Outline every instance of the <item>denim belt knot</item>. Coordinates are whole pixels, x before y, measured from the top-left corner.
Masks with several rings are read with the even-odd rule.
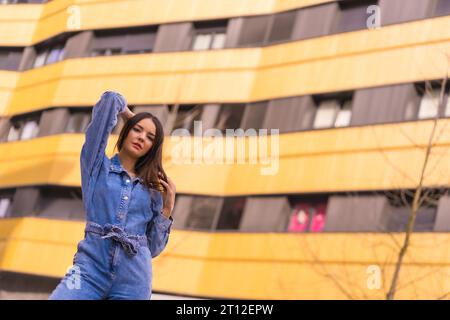
[[[131,235],[126,233],[122,227],[114,225],[108,223],[103,226],[92,222],[88,222],[85,231],[90,232],[101,235],[103,239],[110,238],[115,241],[119,242],[127,254],[132,257],[136,255],[140,246],[147,246],[147,238],[144,236]]]

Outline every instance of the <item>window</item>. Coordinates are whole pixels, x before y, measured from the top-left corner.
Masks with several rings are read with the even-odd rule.
[[[226,129],[235,129],[240,128],[241,123],[242,119],[245,109],[245,105],[235,104],[233,105],[222,105],[220,110],[215,124],[215,128],[219,129],[224,133],[226,133]]]
[[[297,11],[290,11],[276,14],[271,16],[271,24],[268,38],[268,42],[272,43],[274,42],[290,40],[292,34],[293,28],[297,14]]]
[[[435,11],[435,16],[439,16],[450,15],[450,1],[448,0],[438,0]]]
[[[318,37],[330,34],[332,31],[334,17],[338,15],[339,7],[336,1],[320,5],[303,8],[299,10],[297,19],[296,20],[292,36],[292,40],[297,40]]]
[[[25,140],[30,139],[37,136],[39,130],[39,126],[37,121],[35,120],[30,120],[25,122],[20,136],[20,140]]]
[[[313,126],[315,129],[320,128],[325,128],[332,127],[334,122],[335,122],[336,116],[339,109],[339,106],[337,101],[333,100],[331,101],[327,101],[321,102],[318,108],[315,118],[314,124]]]
[[[246,204],[246,197],[231,197],[223,198],[198,196],[193,198],[189,217],[186,221],[186,228],[200,229],[205,230],[238,230],[241,222],[241,218]]]
[[[116,31],[99,31],[95,33],[95,38],[92,45],[91,52],[91,56],[104,56],[117,55],[121,54],[123,49],[125,46],[126,39],[126,35],[124,32]]]
[[[295,203],[290,219],[290,222],[288,228],[288,232],[319,232],[323,231],[325,224],[326,204],[309,203],[305,202]]]
[[[383,26],[407,22],[412,21],[416,21],[422,19],[429,18],[432,14],[433,8],[434,10],[436,0],[407,0],[405,3],[405,0],[380,0],[379,2],[381,23]]]
[[[138,27],[140,28],[117,29],[101,30],[95,31],[95,36],[90,49],[90,56],[105,56],[127,54],[139,54],[152,52],[156,37],[156,27],[144,27],[146,28]]]
[[[4,197],[0,197],[0,218],[4,218],[8,216],[9,209],[11,205],[11,199],[9,198]]]
[[[246,197],[231,197],[225,199],[224,203],[218,222],[216,230],[238,230],[245,205],[246,201]]]
[[[270,21],[271,17],[269,16],[256,16],[254,17],[248,17],[244,18],[242,25],[242,30],[238,42],[238,46],[251,46],[260,45],[264,43],[266,39],[266,36]]]
[[[346,127],[350,125],[351,116],[351,112],[352,102],[350,101],[345,101],[341,108],[339,109],[337,114],[335,123],[335,127]]]
[[[444,116],[446,117],[450,117],[450,98],[448,94],[447,96],[447,100],[445,106],[445,112]]]
[[[367,20],[369,16],[367,12],[367,6],[379,4],[377,0],[346,0],[344,1],[339,1],[340,13],[336,17],[335,32],[345,32],[364,29],[367,28]]]
[[[344,97],[340,98],[332,99],[328,99],[319,100],[318,104],[318,108],[315,117],[313,127],[314,129],[337,127],[346,127],[350,125],[352,100],[348,97]]]
[[[224,48],[225,44],[226,34],[224,33],[220,33],[222,34],[215,34],[214,38],[212,42],[212,49],[220,49]]]
[[[17,122],[19,123],[14,123],[10,128],[7,139],[7,141],[14,141],[19,140],[20,133],[21,127],[21,123]]]
[[[18,70],[20,63],[22,55],[22,49],[20,48],[16,48],[10,47],[12,48],[0,48],[0,70]]]
[[[0,5],[3,4],[23,4],[28,3],[32,4],[35,3],[44,3],[50,1],[48,0],[0,0]]]
[[[39,52],[36,57],[35,60],[33,67],[35,68],[40,67],[44,65],[45,65],[46,58],[48,54],[48,51],[46,50],[42,50],[44,51]]]
[[[240,46],[254,46],[283,41],[290,40],[292,35],[293,30],[297,14],[297,10],[285,12],[276,14],[260,16],[248,17],[243,18],[242,28],[238,44]]]
[[[194,198],[192,203],[191,212],[187,221],[186,222],[186,228],[198,229],[207,230],[212,230],[215,221],[216,215],[221,206],[222,202],[220,198],[199,196]]]
[[[193,43],[192,50],[201,50],[216,49],[220,49],[224,48],[225,40],[225,33],[211,33],[209,34],[198,34],[196,35]]]
[[[445,117],[450,116],[450,107],[448,106],[449,100],[450,83],[448,81],[444,91],[442,104],[440,101],[441,89],[442,91],[443,80],[433,80],[431,81],[423,82],[414,84],[416,92],[419,102],[416,102],[415,106],[416,105],[414,117],[416,119],[431,119],[436,117]]]
[[[393,232],[402,232],[406,230],[410,215],[414,197],[414,190],[404,190],[400,191],[396,190],[397,191],[392,191],[386,194],[390,207],[390,213],[387,222],[387,230]],[[414,231],[433,231],[437,213],[437,208],[440,197],[447,191],[444,189],[423,189],[422,199],[416,216],[416,221],[414,227]]]
[[[55,44],[50,45],[40,46],[40,48],[36,48],[36,57],[33,64],[33,68],[37,68],[46,65],[60,61],[64,59],[64,54],[65,40]]]
[[[175,120],[172,130],[183,128],[189,130],[190,134],[194,132],[194,121],[201,121],[202,105],[183,105],[177,106],[173,105],[169,105],[169,113],[176,113]]]
[[[243,116],[242,114],[242,119],[240,123],[240,127],[244,130],[253,129],[263,128],[265,119],[267,114],[268,104],[267,100],[255,103],[250,103],[245,106]],[[283,110],[283,115],[289,116],[288,112],[287,107]]]
[[[421,100],[418,117],[420,119],[424,119],[435,118],[438,114],[439,108],[439,104],[440,90],[434,89],[424,94]]]
[[[46,64],[48,64],[56,62],[62,60],[64,57],[64,49],[63,45],[60,45],[50,49],[48,55],[47,54]]]
[[[92,52],[91,55],[92,56],[106,56],[117,55],[121,54],[122,50],[119,48],[109,48],[105,49],[98,49]]]
[[[418,107],[414,100],[409,100],[406,105],[405,107],[404,120],[407,121],[416,120],[418,113]]]
[[[84,220],[85,216],[82,199],[82,193],[80,188],[60,187],[46,187],[40,187],[40,195],[36,205],[35,210],[40,217],[74,220]]]
[[[67,126],[65,132],[70,133],[81,133],[85,132],[88,125],[91,120],[91,111],[90,111],[71,110],[71,112]]]
[[[36,137],[39,131],[39,124],[41,113],[37,114],[29,115],[11,120],[11,126],[8,135],[7,141],[25,140],[30,139]]]
[[[225,44],[226,36],[227,25],[228,21],[210,21],[206,22],[194,22],[194,35],[191,47],[192,50],[199,50],[220,49],[224,48]]]

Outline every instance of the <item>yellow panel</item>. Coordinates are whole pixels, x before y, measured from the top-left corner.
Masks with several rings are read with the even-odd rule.
[[[450,21],[450,16],[444,16],[430,19],[415,21],[387,26],[377,29],[369,30],[365,29],[357,31],[326,36],[265,47],[262,55],[260,67],[270,67],[283,64],[289,65],[299,63],[306,63],[319,60],[327,60],[331,58],[354,56],[363,53],[375,53],[409,47],[416,47],[432,44],[445,43],[450,37],[450,32],[447,27]],[[445,50],[440,53],[445,55]]]
[[[21,4],[17,5],[0,5],[0,46],[25,46],[30,45],[33,41],[33,35],[35,31],[37,23],[43,11],[43,5],[35,4],[30,4],[26,5]]]
[[[4,115],[7,106],[9,105],[10,101],[9,101],[16,86],[19,78],[19,73],[16,72],[0,70],[0,117]]]
[[[275,0],[273,8],[273,12],[285,11],[297,8],[305,7],[334,1],[336,0]]]
[[[59,0],[42,5],[10,5],[0,7],[0,30],[7,30],[0,34],[0,45],[31,45],[64,32],[95,29],[169,23],[182,21],[208,20],[251,15],[268,14],[327,2],[327,0],[239,0],[163,0]]]
[[[267,141],[273,148],[279,142],[279,156],[267,162],[259,161],[251,164],[248,158],[242,158],[243,163],[237,163],[239,153],[235,152],[230,164],[223,158],[213,159],[201,156],[210,143],[206,142],[199,149],[199,164],[195,164],[194,151],[186,163],[178,155],[183,145],[178,141],[167,138],[164,150],[164,167],[176,183],[178,193],[201,194],[223,196],[253,194],[265,194],[378,190],[416,187],[421,170],[427,141],[431,131],[432,121],[419,121],[406,123],[313,131],[279,135],[279,140],[275,139]],[[0,167],[9,169],[0,173],[0,187],[23,185],[50,184],[80,186],[79,155],[84,139],[84,135],[74,134],[64,134],[23,141],[0,144]],[[437,128],[432,151],[423,184],[430,187],[450,184],[449,148],[450,142],[449,119],[441,119]],[[117,135],[112,135],[107,148],[107,155],[112,157]],[[240,143],[248,150],[250,143],[245,144],[245,140],[237,140],[236,149]],[[264,175],[264,171],[273,168],[272,174]],[[218,162],[223,159],[223,165]]]
[[[191,91],[201,86],[203,92],[211,97],[226,96],[222,89],[226,86],[227,91],[234,92],[229,100],[248,100],[254,77],[254,67],[258,64],[259,50],[246,50],[245,52],[233,51],[221,51],[214,57],[205,53],[198,54],[191,52],[183,54],[136,55],[126,56],[115,56],[110,59],[98,58],[88,58],[69,60],[21,73],[18,85],[13,98],[8,109],[10,114],[30,111],[51,105],[92,105],[106,88],[118,90],[126,96],[129,103],[150,103],[149,98],[155,103],[160,103],[177,100],[184,101],[192,95]],[[214,72],[209,68],[214,65]],[[34,99],[30,100],[31,95]]]
[[[446,52],[450,52],[450,31],[446,27],[450,21],[450,16],[370,31],[363,31],[264,48],[236,49],[201,52],[185,52],[74,59],[21,73],[16,89],[6,112],[11,115],[54,105],[92,105],[94,100],[106,89],[115,89],[125,94],[130,104],[248,102],[285,97],[353,89],[442,78],[448,73]],[[399,40],[387,42],[383,47],[382,40],[395,38]],[[417,34],[419,39],[415,43],[410,34]],[[430,42],[423,42],[427,37],[431,38]],[[35,97],[30,101],[29,96]]]
[[[0,223],[0,241],[7,244],[5,249],[0,252],[0,269],[35,274],[32,269],[29,269],[31,263],[33,268],[44,271],[43,275],[53,276],[58,275],[61,271],[65,272],[70,265],[66,262],[71,262],[76,249],[77,239],[82,239],[84,228],[84,222],[56,221],[47,221],[43,219],[6,219]],[[56,256],[68,265],[61,270],[62,264],[55,261]],[[12,222],[15,224],[11,227]]]
[[[83,21],[84,17],[79,14],[79,10],[74,11],[69,9],[72,5],[76,5],[77,0],[59,0],[57,1],[52,1],[44,5],[40,19],[36,25],[36,30],[33,36],[32,44],[40,42],[46,39],[67,31],[78,31],[73,29],[74,27],[78,28],[79,23]]]
[[[348,233],[295,234],[283,233],[216,233],[173,230],[168,245],[161,255],[154,260],[154,273],[153,290],[198,296],[262,299],[384,299],[399,249],[397,245],[403,241],[403,234]],[[0,219],[0,270],[4,270],[45,276],[62,277],[71,265],[77,242],[82,239],[84,223],[32,218]],[[411,239],[411,244],[401,269],[397,299],[437,299],[450,291],[450,233],[414,233]],[[370,282],[369,265],[380,269],[380,288],[369,288]]]

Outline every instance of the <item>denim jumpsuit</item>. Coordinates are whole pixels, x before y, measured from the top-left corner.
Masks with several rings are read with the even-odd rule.
[[[105,91],[93,109],[93,117],[86,130],[86,139],[81,151],[80,160],[83,202],[87,220],[84,237],[78,244],[76,253],[73,260],[73,265],[49,297],[51,299],[150,299],[152,291],[152,258],[158,256],[166,246],[173,221],[172,216],[168,219],[161,212],[163,203],[161,191],[146,188],[141,177],[131,178],[120,162],[117,153],[109,159],[105,154],[105,149],[109,135],[116,124],[118,113],[123,111],[127,103],[124,97],[117,92]]]

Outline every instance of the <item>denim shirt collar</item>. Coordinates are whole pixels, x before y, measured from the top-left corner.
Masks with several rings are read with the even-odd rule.
[[[115,153],[113,157],[111,159],[110,170],[115,172],[120,173],[123,171],[126,171],[123,167],[118,156],[118,153]],[[140,177],[136,177],[136,178],[139,182],[143,184],[143,179]]]

